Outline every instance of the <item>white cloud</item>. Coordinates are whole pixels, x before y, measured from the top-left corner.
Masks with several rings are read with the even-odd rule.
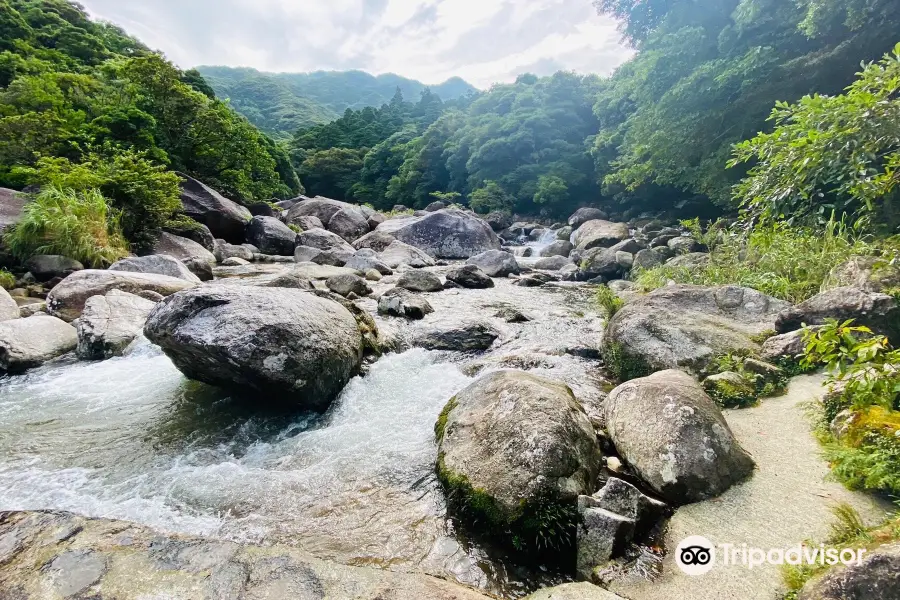
[[[92,15],[116,22],[184,68],[200,65],[252,66],[262,71],[363,70],[376,74],[391,72],[430,83],[437,83],[457,75],[484,89],[494,82],[508,81],[527,69],[542,75],[559,68],[607,74],[629,57],[631,52],[620,45],[615,21],[597,15],[588,0],[82,0]]]

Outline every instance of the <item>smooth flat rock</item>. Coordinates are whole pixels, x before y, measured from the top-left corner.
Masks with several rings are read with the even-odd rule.
[[[30,317],[0,322],[0,369],[7,372],[20,372],[40,365],[47,361],[74,350],[77,344],[77,336],[75,328],[61,319],[45,315],[39,314]]]

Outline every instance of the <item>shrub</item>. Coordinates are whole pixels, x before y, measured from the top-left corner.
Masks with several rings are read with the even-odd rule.
[[[15,288],[16,280],[15,276],[10,272],[4,268],[0,268],[0,286],[7,290]]]
[[[857,236],[841,223],[833,220],[821,231],[788,226],[783,223],[758,224],[747,232],[735,227],[718,231],[714,242],[706,237],[711,249],[709,266],[692,268],[663,265],[652,269],[637,272],[635,279],[639,288],[647,292],[661,287],[671,280],[677,283],[700,285],[714,285],[737,284],[798,304],[818,293],[830,270],[855,255],[868,255],[876,253],[878,248]]]
[[[110,209],[106,200],[98,190],[90,190],[79,192],[69,189],[61,189],[53,185],[45,187],[31,202],[26,204],[20,221],[3,239],[15,257],[23,260],[35,254],[60,254],[79,261],[91,267],[104,267],[129,254],[128,245],[122,234],[118,213]]]
[[[596,297],[596,301],[603,315],[608,319],[612,319],[624,304],[622,300],[617,294],[604,284],[597,288]]]

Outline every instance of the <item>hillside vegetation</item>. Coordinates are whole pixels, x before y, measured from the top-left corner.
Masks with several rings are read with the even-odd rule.
[[[220,97],[230,99],[233,107],[263,131],[279,139],[288,138],[298,129],[326,123],[339,117],[348,109],[360,110],[367,107],[380,107],[390,101],[398,89],[406,98],[418,98],[427,86],[420,82],[391,74],[375,76],[361,71],[297,73],[265,73],[249,68],[235,68],[216,66],[202,66],[197,68]],[[445,100],[453,100],[475,92],[475,88],[459,78],[452,78],[442,84],[430,87],[432,92]]]

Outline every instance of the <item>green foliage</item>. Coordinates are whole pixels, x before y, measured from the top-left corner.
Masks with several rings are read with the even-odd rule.
[[[457,201],[461,198],[461,194],[457,192],[443,192],[435,191],[430,194],[431,197],[435,198],[435,200],[443,202],[448,205],[452,205],[457,204]]]
[[[469,201],[469,205],[471,209],[480,214],[487,214],[493,211],[511,212],[514,204],[514,199],[511,195],[504,191],[502,187],[493,181],[485,181],[484,186],[475,190],[470,194]]]
[[[0,286],[7,290],[14,289],[16,284],[16,279],[14,275],[5,268],[0,268]]]
[[[605,366],[611,375],[620,381],[627,381],[638,378],[649,376],[654,371],[643,358],[629,353],[621,343],[617,342],[604,343],[602,351]]]
[[[144,247],[155,229],[179,208],[172,186],[176,170],[191,174],[240,202],[295,195],[302,188],[285,150],[263,135],[216,96],[197,71],[181,71],[114,26],[91,21],[80,5],[64,0],[4,0],[0,6],[3,40],[0,54],[0,185],[22,187],[32,178],[83,191],[97,187],[120,211],[126,237]]]
[[[793,102],[810,93],[835,94],[851,83],[861,61],[875,60],[893,47],[900,18],[897,0],[690,0],[596,0],[597,10],[620,20],[624,38],[638,50],[635,57],[618,69],[600,93],[593,110],[600,121],[600,132],[592,139],[598,176],[604,187],[604,195],[612,197],[624,209],[663,210],[683,201],[698,210],[712,211],[709,200],[725,208],[733,208],[731,188],[746,172],[722,169],[736,144],[766,129],[766,119],[777,101]]]
[[[745,179],[735,187],[736,199],[745,204],[750,211],[765,218],[798,220],[811,217],[824,219],[833,213],[864,219],[870,223],[886,220],[896,223],[898,216],[896,206],[892,206],[900,159],[900,43],[882,61],[867,65],[844,94],[833,96],[813,95],[804,97],[796,104],[778,103],[770,118],[776,127],[771,133],[763,133],[736,146],[734,164],[753,161],[754,165]]]
[[[602,285],[597,288],[595,299],[602,313],[607,320],[612,319],[619,310],[623,307],[624,303],[618,295],[605,285]]]
[[[775,223],[758,224],[750,230],[735,228],[719,231],[711,247],[709,266],[693,268],[668,266],[664,265],[637,273],[635,279],[639,288],[648,291],[664,286],[670,280],[683,284],[708,285],[738,284],[795,303],[801,302],[817,294],[831,269],[853,256],[874,254],[879,249],[866,239],[858,236],[840,223],[830,221],[822,231]]]
[[[23,260],[37,254],[58,254],[72,258],[92,267],[104,267],[129,254],[128,247],[122,234],[117,212],[110,209],[106,200],[98,190],[88,190],[79,192],[50,185],[44,188],[32,201],[26,204],[20,222],[4,235],[4,241],[12,254]]]
[[[449,417],[450,412],[458,406],[457,401],[455,396],[448,401],[448,402],[442,410],[437,420],[434,429],[436,443],[440,444],[443,439],[447,421]]]

